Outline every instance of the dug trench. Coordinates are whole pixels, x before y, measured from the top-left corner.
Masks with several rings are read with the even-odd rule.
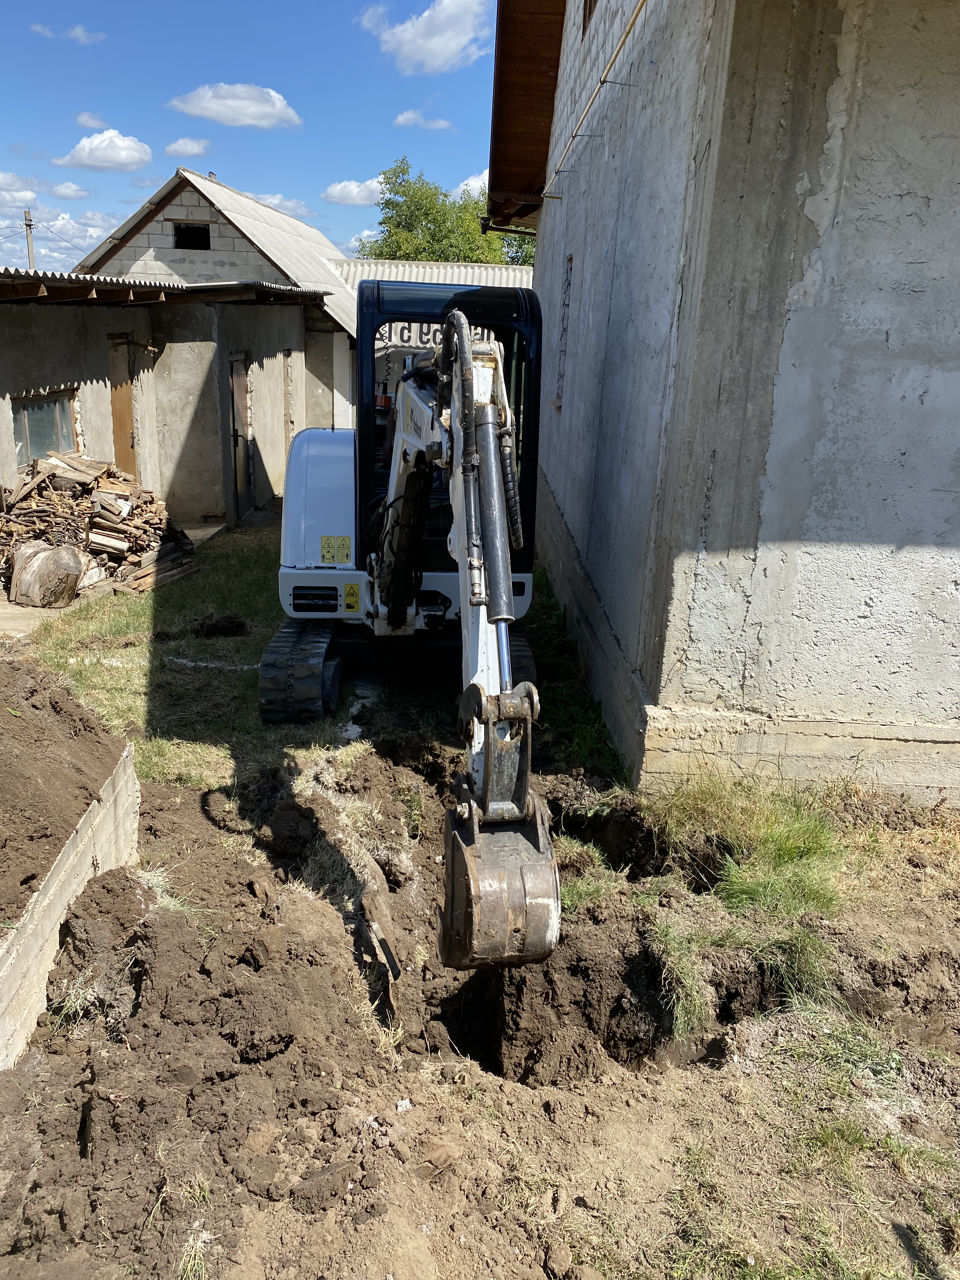
[[[116,871],[92,881],[65,921],[46,1014],[18,1067],[0,1075],[0,1275],[36,1280],[62,1276],[250,1280],[602,1277],[948,1276],[955,1224],[960,948],[952,845],[933,843],[917,861],[894,864],[900,908],[894,920],[872,888],[850,910],[801,922],[830,955],[831,998],[817,1005],[800,1003],[786,933],[736,925],[711,890],[729,850],[715,841],[678,856],[636,796],[541,756],[537,786],[552,811],[566,908],[559,948],[544,966],[463,976],[438,965],[434,937],[443,874],[442,815],[460,759],[450,720],[387,687],[386,696],[354,713],[360,737],[217,788],[144,784],[139,871]],[[813,1144],[807,1161],[796,1159],[797,1134],[841,1125],[862,1102],[863,1144],[840,1175]],[[401,976],[389,985],[365,924],[366,894],[384,895]],[[836,1202],[855,1195],[872,1207],[855,1238],[861,1270],[840,1270],[839,1244],[853,1229]],[[896,821],[874,809],[869,819],[889,831]]]

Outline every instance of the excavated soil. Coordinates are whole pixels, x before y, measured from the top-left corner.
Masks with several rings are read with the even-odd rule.
[[[345,773],[268,771],[228,792],[145,785],[141,819],[141,872],[117,870],[92,881],[65,921],[46,1014],[18,1067],[0,1074],[0,1275],[32,1280],[163,1277],[167,1280],[449,1280],[699,1276],[820,1276],[950,1276],[950,1196],[877,1156],[862,1177],[883,1214],[866,1224],[879,1269],[841,1272],[814,1253],[806,1213],[826,1223],[853,1192],[797,1161],[799,1113],[821,1015],[788,1010],[782,979],[751,946],[718,949],[704,962],[704,1024],[681,1044],[653,919],[711,933],[713,899],[677,881],[654,897],[636,891],[664,870],[638,805],[622,795],[599,817],[582,778],[541,778],[557,826],[589,839],[629,872],[601,899],[565,917],[559,949],[546,964],[506,973],[458,975],[439,966],[432,941],[442,880],[442,816],[457,758],[455,746],[379,729]],[[960,1085],[960,922],[948,864],[934,849],[924,866],[906,866],[895,895],[859,902],[819,929],[837,953],[840,994],[896,1046],[896,1091],[878,1066],[849,1068],[881,1133],[955,1159]],[[86,764],[114,745],[28,666],[12,678],[29,727],[76,725]],[[386,904],[401,977],[390,985],[365,923],[365,893]],[[343,814],[374,823],[374,888],[359,877]],[[720,1227],[742,1252],[742,1270],[721,1270]],[[319,855],[328,881],[324,894],[306,892],[310,877]],[[940,1253],[931,1261],[931,1222],[939,1224]],[[819,1119],[839,1124],[847,1102]]]
[[[108,735],[91,712],[81,706],[36,665],[31,662],[0,660],[0,712],[3,748],[0,752],[0,920],[11,923],[19,917],[72,831],[118,763],[124,743]]]

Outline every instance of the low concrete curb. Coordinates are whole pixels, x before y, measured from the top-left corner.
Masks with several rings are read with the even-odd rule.
[[[113,772],[101,788],[100,797],[91,804],[72,833],[21,918],[0,947],[0,1070],[12,1066],[26,1045],[46,1004],[47,979],[57,954],[60,927],[71,905],[92,877],[136,860],[140,793],[134,768],[132,746],[128,744]]]

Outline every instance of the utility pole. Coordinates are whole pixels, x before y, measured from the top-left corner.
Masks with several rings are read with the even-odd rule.
[[[35,260],[32,231],[33,231],[33,223],[30,210],[26,208],[24,215],[28,261],[28,268],[35,271]]]

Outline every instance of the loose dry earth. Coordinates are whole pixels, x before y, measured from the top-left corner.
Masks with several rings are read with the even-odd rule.
[[[960,1276],[957,1160],[960,1032],[960,920],[956,815],[888,804],[852,787],[837,797],[834,816],[851,852],[839,872],[840,906],[774,935],[761,917],[731,911],[656,832],[639,799],[542,759],[539,786],[554,814],[567,909],[558,953],[545,965],[505,974],[456,975],[438,966],[432,935],[442,876],[442,811],[459,753],[449,733],[455,679],[431,672],[436,703],[410,703],[393,675],[381,700],[353,713],[363,733],[355,742],[296,743],[215,786],[144,783],[139,869],[93,880],[65,922],[46,1015],[17,1068],[0,1074],[0,1275],[20,1279],[162,1277],[166,1280],[373,1280],[694,1277],[782,1280]],[[17,658],[13,687],[54,713],[48,740],[108,741],[89,716]],[[389,991],[363,923],[365,894],[388,902],[402,975]],[[42,776],[55,752],[25,713],[10,718],[20,769]],[[799,996],[790,944],[814,937],[826,980],[814,999]],[[236,659],[232,640],[210,641],[210,660]],[[124,653],[107,631],[83,652]],[[6,878],[0,920],[23,891]],[[205,670],[208,689],[237,678]],[[150,730],[130,720],[140,749]]]

